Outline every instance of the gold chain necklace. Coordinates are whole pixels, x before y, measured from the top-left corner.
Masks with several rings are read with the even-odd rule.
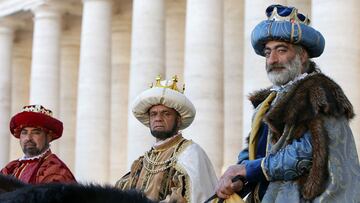
[[[163,165],[167,163],[174,162],[177,158],[176,154],[174,153],[173,152],[173,156],[166,160],[158,162],[150,159],[149,155],[150,151],[149,151],[145,153],[144,157],[147,162],[151,164],[156,166]]]
[[[146,170],[147,171],[152,174],[154,174],[164,171],[169,168],[175,165],[175,162],[170,162],[170,163],[169,165],[165,165],[164,167],[156,169],[152,169],[148,168],[149,163],[145,163],[144,166],[144,167]]]
[[[158,161],[151,160],[151,157],[150,159],[149,155],[151,151],[146,152],[144,156],[144,167],[148,172],[153,174],[158,173],[164,171],[169,168],[175,165],[175,164],[177,160],[177,155],[174,150],[174,152],[170,158],[166,160],[157,162]],[[150,169],[149,167],[150,165],[159,166],[166,165],[162,167],[161,167],[157,169]]]

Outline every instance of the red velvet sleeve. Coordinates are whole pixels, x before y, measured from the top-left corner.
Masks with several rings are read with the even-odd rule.
[[[54,154],[53,154],[45,159],[43,163],[41,166],[38,171],[36,178],[36,183],[48,183],[52,182],[71,183],[76,183],[76,179],[75,178],[68,167]]]
[[[13,160],[15,161],[12,161],[6,165],[3,169],[1,169],[0,173],[1,173],[5,175],[13,175],[15,169],[19,167],[20,163],[18,160]]]

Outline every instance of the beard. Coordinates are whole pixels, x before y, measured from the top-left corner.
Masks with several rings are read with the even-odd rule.
[[[23,149],[23,153],[30,157],[36,156],[39,155],[45,151],[49,146],[49,144],[45,144],[45,146],[41,149],[36,146],[36,143],[32,142],[33,141],[29,141],[25,143]]]
[[[177,121],[176,121],[173,126],[171,130],[167,131],[162,131],[150,130],[151,134],[156,138],[162,140],[164,140],[173,136],[177,134],[178,132],[178,130]]]
[[[279,63],[270,65],[266,65],[267,75],[269,79],[273,84],[278,86],[283,85],[293,80],[298,76],[301,74],[302,65],[301,60],[299,55],[297,54],[294,59],[286,63]],[[272,71],[273,68],[280,68],[282,67],[286,68],[285,69],[278,71]]]

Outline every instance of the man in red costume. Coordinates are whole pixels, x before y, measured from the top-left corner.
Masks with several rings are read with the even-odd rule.
[[[20,145],[24,154],[22,158],[9,162],[0,172],[5,175],[11,175],[26,183],[34,184],[55,182],[70,183],[76,182],[75,178],[67,166],[54,154],[50,151],[50,142],[61,137],[62,136],[63,126],[62,122],[52,117],[52,112],[40,105],[32,105],[23,107],[22,111],[11,118],[10,125],[10,130],[14,137],[18,138],[20,141]]]

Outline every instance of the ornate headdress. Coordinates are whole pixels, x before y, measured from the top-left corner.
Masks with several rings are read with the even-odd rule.
[[[270,5],[266,10],[266,15],[268,19],[261,22],[256,26],[252,32],[251,38],[251,42],[254,49],[257,54],[264,56],[264,48],[267,41],[274,40],[278,40],[301,45],[306,49],[308,53],[310,58],[317,57],[321,55],[324,49],[325,45],[325,40],[320,32],[309,26],[310,22],[309,18],[298,12],[298,10],[294,7],[290,7],[279,5]]]
[[[156,81],[155,85],[152,83],[151,82],[150,88],[156,87],[163,88],[168,88],[177,91],[181,93],[184,93],[185,87],[184,83],[183,86],[182,90],[179,90],[178,85],[177,87],[178,79],[177,75],[173,76],[171,81],[169,80],[165,80],[161,81],[161,75],[159,75],[156,77]],[[167,84],[170,82],[172,82],[172,84]]]
[[[21,129],[25,127],[40,127],[45,128],[51,132],[52,140],[57,139],[62,136],[63,126],[62,122],[53,117],[52,116],[52,111],[46,108],[41,105],[29,105],[23,107],[21,112],[13,116],[10,122],[10,130],[14,137],[19,138]]]
[[[177,75],[170,80],[161,80],[161,76],[157,76],[155,84],[151,84],[150,89],[146,90],[139,95],[137,97],[133,103],[132,107],[132,111],[134,115],[140,122],[149,127],[149,116],[148,112],[151,107],[160,104],[166,106],[166,107],[175,109],[181,117],[181,121],[180,130],[184,129],[190,125],[194,119],[196,112],[195,108],[191,102],[184,94],[184,86],[180,90],[177,85],[178,81]]]

